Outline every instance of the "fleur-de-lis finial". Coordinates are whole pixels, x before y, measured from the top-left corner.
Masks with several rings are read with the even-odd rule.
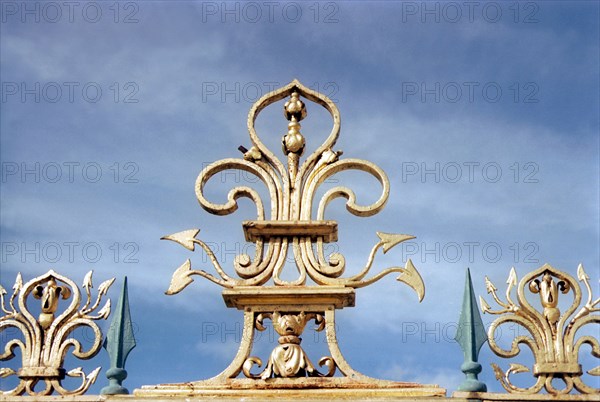
[[[373,379],[353,370],[340,352],[336,337],[335,310],[354,306],[356,288],[365,287],[393,273],[397,274],[396,280],[410,286],[421,302],[425,294],[425,287],[420,274],[409,258],[405,263],[370,274],[377,255],[387,253],[397,245],[415,237],[407,234],[377,232],[373,246],[365,264],[346,276],[346,258],[338,251],[326,256],[324,244],[338,241],[338,225],[336,221],[326,219],[326,210],[332,201],[338,198],[345,198],[347,211],[356,216],[369,217],[381,211],[387,202],[390,183],[384,171],[373,163],[358,159],[341,159],[342,151],[334,148],[340,132],[340,116],[336,105],[328,98],[294,80],[289,84],[265,95],[252,106],[247,117],[251,146],[239,146],[244,158],[228,158],[210,164],[201,171],[196,181],[196,196],[201,206],[211,214],[226,215],[237,211],[239,198],[249,198],[256,207],[256,219],[242,221],[245,240],[254,244],[254,256],[242,252],[233,259],[234,275],[228,275],[209,246],[198,238],[200,229],[191,229],[163,237],[193,251],[198,247],[206,254],[216,274],[192,267],[189,258],[174,271],[167,294],[178,294],[193,281],[192,276],[201,276],[225,288],[222,293],[226,306],[244,310],[244,324],[241,344],[237,354],[229,366],[213,379],[189,383],[193,393],[209,388],[248,389],[263,381],[261,387],[313,388],[325,385],[331,388],[364,388],[369,396],[373,395],[373,389],[394,389],[396,395],[443,395],[446,391],[436,386],[425,389],[418,385]],[[285,99],[283,114],[287,121],[287,131],[282,138],[282,152],[285,159],[281,159],[263,143],[256,131],[255,124],[258,115],[268,106]],[[364,206],[351,188],[339,185],[322,192],[320,186],[333,175],[348,170],[362,171],[372,176],[382,187],[376,202]],[[231,189],[222,203],[207,200],[204,189],[208,181],[217,174],[229,170],[240,170],[256,177],[267,191],[262,193],[247,185],[240,185]],[[301,131],[301,122],[308,116],[305,102],[324,107],[331,114],[333,125],[325,141],[310,154],[306,152],[308,142]],[[317,325],[316,331],[325,331],[330,354],[318,360],[319,369],[308,357],[301,344],[301,336],[307,323],[313,320]],[[279,338],[264,368],[258,374],[252,371],[263,363],[259,357],[251,356],[255,331],[265,331],[264,322],[269,318]],[[152,394],[157,388],[177,395],[189,392],[175,384],[135,390],[136,394]],[[283,274],[290,251],[293,255],[297,275],[291,278]],[[306,286],[309,278],[318,286]],[[330,378],[338,372],[342,377]],[[237,378],[241,372],[246,378]]]
[[[306,284],[307,275],[319,285],[330,286],[347,286],[355,288],[366,286],[391,273],[400,273],[397,279],[413,288],[421,300],[424,294],[424,284],[411,259],[407,260],[404,267],[389,268],[371,277],[366,277],[373,264],[376,252],[380,249],[385,253],[397,244],[415,237],[402,234],[376,233],[380,240],[372,249],[366,264],[358,274],[346,278],[342,277],[347,263],[342,253],[334,253],[326,258],[323,244],[337,241],[337,222],[325,220],[325,209],[330,202],[337,198],[345,198],[347,211],[357,216],[371,216],[383,209],[389,196],[389,181],[385,173],[377,166],[367,161],[355,159],[341,160],[342,151],[333,151],[340,129],[340,116],[336,105],[328,98],[294,80],[288,85],[264,96],[249,110],[248,125],[252,145],[249,149],[243,146],[238,147],[243,153],[243,159],[225,159],[209,165],[199,175],[196,182],[196,195],[202,207],[211,213],[219,215],[229,214],[237,210],[237,198],[247,197],[256,204],[257,220],[243,222],[246,240],[256,244],[254,259],[249,254],[239,254],[234,260],[234,269],[240,279],[228,276],[211,249],[197,237],[200,229],[192,229],[162,237],[174,241],[191,251],[198,244],[208,256],[219,277],[202,270],[194,270],[189,259],[175,271],[167,294],[176,294],[192,282],[191,276],[200,275],[226,288],[241,286],[261,286],[272,278],[276,286],[300,286]],[[370,205],[359,205],[353,190],[339,185],[327,191],[316,206],[314,198],[318,188],[327,179],[339,172],[353,169],[369,173],[381,183],[382,191],[378,200]],[[257,115],[267,106],[288,96],[284,106],[284,115],[288,122],[288,132],[282,137],[283,152],[287,159],[287,168],[261,141],[254,126]],[[236,187],[230,191],[225,204],[212,203],[204,197],[204,185],[216,174],[222,171],[237,169],[255,175],[266,186],[270,199],[270,209],[256,191],[246,186]],[[330,134],[322,145],[301,163],[306,141],[300,130],[300,123],[308,114],[303,98],[325,107],[330,112],[334,124]],[[294,249],[294,257],[300,275],[296,280],[288,281],[280,278],[289,248]]]
[[[73,281],[51,270],[45,274],[23,284],[21,274],[17,274],[8,310],[4,303],[5,290],[0,286],[0,302],[2,310],[5,314],[0,319],[0,333],[10,327],[22,332],[25,342],[17,338],[8,341],[0,360],[8,360],[14,358],[14,349],[19,347],[22,355],[22,367],[17,371],[6,368],[0,368],[0,378],[15,375],[21,379],[16,387],[2,392],[9,395],[20,395],[26,393],[33,395],[48,395],[55,391],[62,395],[79,395],[85,393],[95,381],[99,372],[99,367],[86,375],[80,367],[67,371],[62,367],[69,347],[73,347],[72,353],[76,358],[89,359],[95,356],[101,348],[102,335],[100,329],[94,321],[107,318],[110,313],[110,299],[99,309],[101,302],[115,278],[103,282],[98,288],[98,294],[94,302],[91,292],[92,284],[92,270],[85,277],[83,287],[88,298],[81,306],[81,292]],[[80,341],[70,336],[77,327],[88,327],[92,332],[92,344],[87,351],[82,346]],[[27,308],[27,299],[31,295],[41,301],[41,312],[37,320]],[[66,389],[62,383],[65,377],[80,378],[81,384],[75,389]],[[66,306],[60,304],[60,300],[71,300]],[[14,305],[15,298],[18,302],[18,307]],[[38,384],[44,384],[40,390]]]
[[[545,264],[540,268],[525,275],[517,285],[516,273],[513,268],[509,277],[506,301],[502,301],[496,294],[496,289],[486,277],[486,289],[502,309],[494,310],[481,298],[483,312],[501,316],[489,326],[488,335],[490,347],[497,355],[506,358],[514,357],[520,353],[519,345],[524,345],[530,348],[535,360],[533,370],[521,364],[511,363],[507,371],[503,372],[497,364],[492,364],[495,375],[508,392],[534,394],[545,388],[548,393],[555,395],[569,394],[574,388],[583,394],[599,394],[600,390],[589,385],[584,382],[582,367],[579,361],[580,347],[585,344],[592,346],[592,356],[599,357],[600,344],[598,338],[585,335],[575,338],[579,329],[588,324],[600,324],[600,315],[591,313],[600,311],[596,306],[600,303],[600,297],[592,302],[592,292],[588,276],[580,264],[577,272],[578,280],[584,284],[588,294],[587,301],[582,304],[582,290],[576,280],[570,275]],[[496,332],[504,323],[517,324],[526,330],[527,334],[516,337],[508,350],[501,347],[496,343]],[[531,372],[536,379],[535,384],[527,388],[519,387],[512,382],[511,374]],[[542,313],[530,304],[525,293],[526,288],[533,294],[539,294]],[[572,300],[562,313],[558,306],[560,295],[572,293]],[[512,286],[517,286],[517,304],[510,298]],[[600,376],[600,365],[587,371],[592,376]],[[557,388],[555,380],[562,380],[565,388]]]

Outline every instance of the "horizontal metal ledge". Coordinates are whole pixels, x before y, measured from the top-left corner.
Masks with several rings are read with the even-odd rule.
[[[354,307],[355,303],[355,292],[353,288],[332,286],[311,286],[307,287],[303,286],[299,287],[289,286],[264,286],[262,287],[251,286],[247,287],[237,287],[230,289],[224,289],[222,293],[223,298],[227,307],[243,310],[250,308],[255,311],[269,311],[275,307],[276,310],[289,311],[294,311],[294,309],[305,310],[310,310],[319,306],[322,308],[332,307],[336,309],[340,309],[346,307]]]
[[[582,366],[577,363],[558,363],[538,363],[533,366],[533,373],[536,377],[540,375],[551,374],[567,374],[582,375]]]
[[[260,239],[267,239],[273,237],[309,237],[314,240],[318,237],[322,237],[324,242],[328,243],[337,241],[337,221],[325,220],[316,221],[310,220],[282,220],[274,221],[270,220],[268,221],[243,221],[242,224],[246,241],[251,242],[255,242]]]

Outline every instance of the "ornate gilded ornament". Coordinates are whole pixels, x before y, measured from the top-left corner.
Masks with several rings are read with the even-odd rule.
[[[600,302],[600,297],[592,302],[592,292],[588,276],[580,264],[577,271],[577,279],[584,284],[588,298],[582,303],[582,289],[573,276],[545,264],[538,269],[525,275],[517,285],[517,276],[513,267],[510,272],[507,282],[506,301],[502,301],[497,294],[497,289],[486,276],[486,290],[502,309],[494,310],[480,297],[482,312],[500,315],[490,326],[488,332],[489,343],[492,350],[496,355],[506,358],[514,357],[520,353],[519,345],[524,345],[531,349],[535,362],[533,369],[517,363],[512,363],[504,373],[497,364],[492,364],[496,377],[508,392],[534,394],[545,388],[548,393],[555,395],[566,394],[575,389],[584,394],[599,394],[600,390],[584,383],[582,377],[583,371],[579,359],[580,347],[585,344],[591,346],[591,355],[600,359],[600,346],[598,337],[583,335],[576,338],[577,333],[584,325],[592,323],[600,324],[600,314],[591,314],[600,310],[597,306]],[[504,349],[496,343],[496,332],[502,324],[513,323],[525,329],[529,334],[516,336],[512,341],[510,349]],[[522,388],[513,384],[510,378],[511,374],[531,372],[536,379],[535,384],[527,388]],[[538,295],[541,308],[535,308],[528,299],[528,295]],[[600,376],[600,365],[586,372],[593,376]],[[517,286],[517,304],[512,300],[511,291]],[[565,386],[557,389],[553,380],[561,380]],[[560,310],[559,303],[562,299],[566,301],[564,311]]]
[[[249,378],[260,378],[265,380],[273,376],[285,378],[301,376],[318,377],[331,377],[335,372],[335,363],[331,357],[323,357],[319,362],[320,366],[327,365],[328,373],[322,373],[317,370],[300,345],[301,341],[300,337],[307,323],[313,319],[318,325],[315,331],[322,331],[326,325],[323,315],[312,313],[306,314],[302,311],[298,314],[283,314],[276,313],[261,313],[256,317],[255,328],[260,331],[264,331],[263,320],[267,318],[271,319],[275,330],[280,336],[278,341],[280,345],[273,350],[267,365],[260,374],[252,374],[250,370],[254,364],[261,366],[262,362],[260,358],[250,357],[245,360],[243,367],[243,374]]]
[[[9,340],[0,356],[0,360],[9,360],[15,357],[14,351],[18,346],[22,355],[22,366],[18,371],[8,368],[0,368],[0,378],[16,375],[21,380],[14,389],[1,392],[6,395],[21,395],[25,393],[33,395],[48,395],[55,391],[62,395],[79,395],[84,393],[96,380],[100,367],[86,375],[80,367],[67,371],[62,367],[65,357],[71,347],[73,356],[86,360],[95,356],[101,348],[102,336],[100,329],[94,321],[107,318],[110,313],[110,299],[98,310],[102,299],[114,281],[114,278],[103,282],[98,289],[98,294],[94,302],[91,294],[92,282],[92,270],[85,276],[83,284],[87,298],[85,303],[81,306],[81,294],[76,284],[71,280],[51,270],[45,274],[23,284],[20,272],[17,276],[7,308],[4,299],[7,292],[0,285],[0,305],[4,314],[0,319],[0,333],[9,328],[14,328],[21,332],[24,340],[17,338]],[[92,346],[86,351],[78,340],[70,336],[78,327],[88,327],[93,333]],[[39,300],[41,312],[37,318],[28,309],[27,300],[30,295]],[[82,379],[79,387],[73,390],[66,390],[61,383],[67,376]],[[35,391],[36,385],[41,382],[45,385],[40,389]]]
[[[201,276],[225,288],[223,294],[226,305],[244,311],[244,330],[239,351],[229,366],[220,374],[208,380],[190,383],[146,386],[134,393],[138,395],[160,393],[166,395],[226,387],[238,389],[281,388],[402,388],[403,392],[417,388],[426,395],[444,395],[446,390],[433,386],[378,380],[363,375],[352,369],[340,352],[336,337],[335,310],[354,306],[356,288],[367,286],[392,273],[398,273],[397,280],[405,283],[417,293],[419,301],[423,299],[425,290],[421,277],[409,258],[403,266],[390,267],[373,275],[369,275],[378,251],[385,253],[401,242],[415,238],[404,234],[377,233],[378,240],[372,249],[364,266],[354,275],[344,276],[347,261],[340,252],[325,256],[324,243],[337,242],[338,222],[325,219],[325,212],[330,202],[337,198],[346,198],[346,208],[351,214],[361,217],[371,216],[381,211],[389,198],[389,181],[382,169],[370,162],[358,159],[340,159],[342,152],[334,149],[340,130],[340,116],[337,107],[329,98],[307,88],[295,80],[289,84],[264,96],[254,104],[249,113],[248,124],[251,147],[239,146],[244,157],[224,159],[213,163],[202,170],[196,181],[195,192],[200,205],[211,214],[226,215],[236,211],[240,197],[250,198],[256,208],[256,219],[242,222],[245,239],[255,245],[255,255],[239,254],[233,261],[234,277],[227,274],[208,245],[198,238],[199,229],[191,229],[163,237],[193,251],[199,246],[209,258],[216,274],[193,268],[189,259],[175,270],[167,294],[172,295],[178,293],[191,283],[194,275]],[[254,127],[258,114],[266,107],[287,97],[283,113],[288,122],[287,131],[282,138],[282,151],[286,158],[286,165],[261,141]],[[315,197],[321,184],[337,173],[345,170],[356,170],[368,173],[381,184],[381,192],[377,200],[369,205],[359,204],[353,190],[344,186],[336,186],[325,192],[317,203]],[[231,188],[224,203],[209,201],[204,194],[205,186],[213,176],[228,170],[242,170],[260,179],[270,197],[265,201],[256,189],[243,185]],[[325,108],[332,116],[333,126],[328,137],[315,151],[301,160],[307,141],[301,130],[301,121],[307,117],[306,101],[313,102]],[[330,355],[320,358],[317,368],[301,346],[301,336],[306,325],[314,320],[317,332],[325,330]],[[263,360],[251,355],[255,331],[264,331],[267,318],[271,322],[279,338],[263,369],[257,371],[255,366],[262,367]],[[290,248],[293,253],[297,275],[288,281],[282,275]],[[308,277],[317,285],[307,286]]]
[[[249,113],[248,126],[252,147],[248,150],[242,146],[243,159],[234,158],[217,161],[206,167],[197,178],[195,190],[198,201],[205,210],[215,215],[227,215],[236,211],[238,198],[247,197],[254,202],[257,212],[256,220],[242,222],[246,240],[256,244],[254,258],[247,254],[239,254],[234,261],[234,269],[239,279],[231,277],[224,271],[214,254],[204,242],[196,238],[200,230],[192,229],[166,236],[162,239],[175,241],[193,252],[197,244],[208,255],[218,277],[203,270],[192,270],[190,260],[186,261],[174,274],[168,294],[178,293],[192,282],[191,275],[200,275],[226,288],[245,286],[260,286],[272,279],[276,286],[304,286],[308,276],[319,285],[344,286],[355,288],[366,286],[391,273],[399,273],[398,280],[406,283],[416,291],[421,301],[424,294],[424,283],[409,259],[404,267],[393,267],[367,278],[377,252],[380,248],[385,253],[398,244],[415,237],[402,234],[376,233],[380,240],[374,246],[364,267],[359,273],[346,278],[342,277],[346,267],[346,259],[338,252],[325,257],[323,244],[337,241],[337,222],[325,219],[325,211],[328,204],[336,198],[345,198],[347,211],[357,216],[368,217],[381,211],[389,198],[389,181],[385,173],[377,166],[367,161],[356,159],[339,159],[342,152],[333,150],[340,132],[340,116],[336,105],[328,98],[294,81],[288,85],[265,96],[255,103]],[[257,116],[264,108],[290,95],[284,106],[284,114],[288,122],[288,132],[283,137],[283,151],[287,158],[287,168],[260,140],[254,126]],[[381,183],[382,189],[379,199],[370,205],[358,205],[355,193],[348,187],[338,186],[328,190],[316,205],[314,199],[319,186],[333,175],[344,170],[359,170],[370,174]],[[207,182],[216,174],[231,169],[239,169],[255,176],[265,185],[270,197],[269,209],[256,190],[246,186],[235,187],[229,192],[225,204],[214,203],[205,198],[204,189]],[[333,128],[325,142],[300,165],[300,159],[306,141],[300,131],[300,122],[307,114],[304,102],[300,100],[301,96],[324,107],[332,116]],[[293,251],[298,273],[297,279],[289,281],[280,278],[290,247]],[[316,216],[312,215],[316,206]]]

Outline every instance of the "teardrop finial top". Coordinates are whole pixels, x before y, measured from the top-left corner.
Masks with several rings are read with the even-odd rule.
[[[303,152],[305,144],[305,140],[300,131],[301,126],[298,122],[305,118],[307,114],[304,102],[300,100],[298,92],[294,91],[291,95],[291,97],[284,105],[284,115],[289,122],[288,125],[288,133],[282,138],[283,146],[283,151],[286,155],[291,154],[296,154],[295,160],[289,161],[295,166],[292,166],[291,177],[295,177],[295,173],[297,169],[298,158]]]
[[[298,122],[305,118],[307,114],[306,108],[304,102],[299,99],[299,95],[295,90],[291,95],[291,99],[287,101],[284,105],[284,114],[287,120],[290,121],[294,120]]]

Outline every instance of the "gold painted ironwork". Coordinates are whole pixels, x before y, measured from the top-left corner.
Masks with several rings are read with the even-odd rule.
[[[14,328],[22,333],[23,340],[16,338],[9,340],[0,355],[0,360],[9,360],[15,357],[14,350],[19,347],[22,357],[22,367],[17,371],[10,368],[0,368],[0,378],[16,375],[21,380],[14,389],[2,392],[5,395],[21,395],[25,393],[33,395],[48,395],[55,391],[62,395],[79,395],[85,393],[96,380],[100,367],[86,375],[80,366],[68,371],[63,368],[64,360],[71,347],[73,356],[85,360],[94,357],[101,349],[102,333],[94,320],[105,319],[110,315],[110,299],[99,309],[101,301],[114,281],[114,278],[104,282],[99,286],[96,300],[92,299],[92,270],[85,276],[83,284],[87,298],[82,306],[79,287],[71,280],[51,270],[45,274],[35,278],[24,284],[20,272],[17,276],[7,308],[5,304],[6,290],[0,285],[0,306],[4,314],[0,319],[0,333],[9,328]],[[77,339],[70,336],[78,327],[88,327],[93,333],[92,344],[87,351]],[[40,301],[40,313],[37,318],[28,310],[27,301],[29,295]],[[64,389],[62,382],[67,376],[82,379],[79,387],[73,390]],[[38,383],[44,383],[44,387],[36,392],[35,388]],[[67,306],[61,309],[60,305],[69,301]]]
[[[300,345],[301,341],[300,337],[307,323],[313,319],[318,325],[315,331],[322,331],[325,326],[325,320],[322,314],[301,312],[297,314],[281,314],[276,310],[274,313],[259,313],[255,321],[255,329],[262,331],[266,329],[263,323],[264,318],[272,320],[275,330],[280,336],[278,340],[279,344],[272,352],[267,365],[260,374],[253,374],[249,371],[255,364],[262,367],[262,359],[255,357],[248,357],[243,364],[243,374],[249,378],[259,378],[266,380],[272,376],[284,378],[309,376],[310,377],[332,377],[336,368],[334,360],[330,357],[322,357],[319,362],[320,366],[327,365],[328,373],[322,373],[317,370]]]
[[[591,314],[600,310],[597,306],[600,302],[600,297],[592,302],[592,291],[589,281],[589,277],[580,264],[577,271],[577,279],[584,284],[587,292],[587,299],[582,303],[582,289],[575,279],[570,275],[547,264],[525,275],[517,285],[517,276],[514,268],[511,269],[507,282],[506,301],[501,300],[497,294],[497,289],[486,276],[486,290],[502,309],[494,311],[485,300],[480,297],[482,312],[500,315],[490,326],[488,332],[489,343],[492,350],[496,355],[506,358],[514,357],[520,353],[519,345],[524,345],[531,349],[535,362],[532,370],[524,365],[512,362],[505,373],[494,362],[492,366],[496,377],[508,392],[534,394],[545,388],[548,393],[555,395],[566,394],[575,389],[584,394],[599,394],[600,390],[584,383],[582,377],[583,371],[579,359],[580,347],[585,344],[591,346],[591,354],[600,359],[600,346],[598,337],[583,335],[576,338],[577,333],[584,325],[592,323],[600,324],[600,314]],[[524,328],[528,334],[516,336],[512,341],[510,349],[504,349],[498,345],[496,336],[499,327],[507,323],[514,323]],[[536,380],[535,384],[527,388],[518,387],[511,382],[510,375],[531,371]],[[541,309],[534,307],[527,298],[527,294],[538,295]],[[600,376],[600,366],[586,372],[594,376]],[[561,380],[565,384],[564,388],[556,388],[552,380]],[[511,294],[513,287],[517,287],[517,302],[513,301]],[[559,301],[567,299],[565,311],[559,309]]]
[[[370,162],[358,159],[340,159],[342,152],[334,149],[340,130],[340,114],[335,104],[328,98],[295,81],[264,96],[254,104],[249,113],[248,123],[251,145],[249,149],[240,146],[244,158],[231,158],[214,162],[201,171],[196,181],[195,192],[200,205],[208,212],[218,215],[232,214],[238,207],[237,200],[243,196],[252,200],[256,207],[256,219],[242,222],[245,240],[255,244],[255,255],[241,254],[234,259],[233,266],[237,278],[227,274],[208,245],[198,238],[199,229],[192,229],[162,237],[175,242],[193,252],[197,245],[207,254],[217,275],[201,270],[193,270],[189,258],[174,273],[167,294],[172,295],[180,292],[193,281],[192,276],[199,275],[225,288],[223,294],[226,305],[244,311],[244,331],[237,355],[228,367],[218,375],[208,380],[190,383],[147,386],[135,391],[137,395],[158,393],[197,392],[202,390],[226,387],[238,389],[283,388],[401,388],[407,394],[417,389],[414,394],[443,395],[446,391],[438,387],[373,379],[353,370],[342,355],[337,342],[335,326],[335,310],[354,306],[355,289],[366,286],[391,273],[399,273],[397,279],[411,287],[422,301],[425,291],[423,280],[409,258],[403,267],[391,267],[369,276],[377,251],[385,253],[401,242],[415,238],[404,234],[377,233],[378,241],[373,247],[364,266],[357,274],[344,277],[347,262],[341,253],[333,253],[326,258],[323,244],[337,241],[337,222],[325,219],[326,207],[336,198],[346,198],[346,209],[355,216],[368,217],[381,211],[389,198],[389,181],[382,169]],[[326,191],[317,204],[314,199],[320,185],[335,174],[347,170],[356,170],[368,173],[381,183],[381,192],[377,200],[369,205],[359,205],[354,191],[347,187],[337,186]],[[288,122],[287,132],[282,137],[282,149],[286,164],[264,145],[254,127],[258,115],[266,107],[287,97],[283,113]],[[244,171],[257,177],[265,186],[270,199],[266,203],[256,190],[247,186],[238,186],[230,190],[224,203],[209,202],[204,193],[205,185],[216,174],[231,169]],[[301,160],[307,142],[301,131],[301,121],[308,115],[303,99],[324,107],[332,117],[333,127],[328,137],[312,154]],[[301,346],[301,336],[306,325],[314,320],[317,331],[325,330],[330,355],[319,359],[318,369]],[[267,318],[279,335],[278,344],[273,350],[262,371],[254,371],[263,364],[261,359],[251,355],[255,331],[264,331]],[[281,278],[290,248],[293,252],[297,275],[292,281]],[[306,286],[309,277],[317,286]]]
[[[276,286],[303,286],[308,276],[319,285],[346,286],[356,288],[368,285],[391,273],[399,273],[398,280],[404,282],[413,288],[422,300],[425,285],[409,259],[404,267],[393,267],[367,278],[377,252],[380,248],[385,253],[401,242],[415,238],[411,235],[378,233],[379,242],[375,244],[363,269],[355,275],[343,278],[347,262],[342,254],[334,253],[326,259],[323,244],[337,240],[337,223],[323,219],[327,205],[336,198],[345,198],[347,211],[357,216],[368,217],[381,211],[389,198],[389,181],[384,171],[371,162],[358,159],[339,159],[342,152],[333,150],[340,132],[340,116],[337,107],[329,98],[307,88],[295,80],[288,85],[265,96],[255,103],[249,112],[248,125],[252,147],[244,152],[243,159],[231,158],[212,163],[201,172],[196,181],[196,196],[201,206],[211,214],[226,215],[238,210],[237,199],[247,197],[254,202],[257,212],[256,220],[242,222],[246,239],[255,243],[256,251],[253,258],[247,254],[239,254],[234,261],[234,269],[240,280],[227,275],[208,246],[197,238],[200,229],[185,230],[162,238],[177,242],[193,252],[197,244],[209,255],[218,277],[204,271],[192,270],[189,259],[175,272],[168,294],[178,293],[190,283],[192,275],[200,275],[224,287],[231,288],[239,286],[260,286],[272,279]],[[282,138],[283,151],[287,158],[287,168],[262,142],[256,132],[254,124],[259,113],[266,107],[290,95],[284,106],[284,114],[288,121],[288,132]],[[355,193],[348,187],[338,186],[328,190],[316,205],[314,198],[318,188],[326,180],[337,173],[346,170],[359,170],[370,174],[381,183],[382,191],[377,201],[370,205],[358,205]],[[205,185],[216,174],[229,169],[243,170],[257,177],[267,188],[270,198],[269,209],[256,190],[246,186],[235,187],[227,194],[227,202],[220,204],[209,201],[204,194]],[[307,114],[305,105],[300,96],[321,105],[332,115],[333,127],[328,137],[304,162],[300,163],[306,141],[300,131],[300,122]],[[280,278],[289,248],[292,248],[299,275],[295,280],[287,281]],[[316,216],[312,215],[316,206]]]

